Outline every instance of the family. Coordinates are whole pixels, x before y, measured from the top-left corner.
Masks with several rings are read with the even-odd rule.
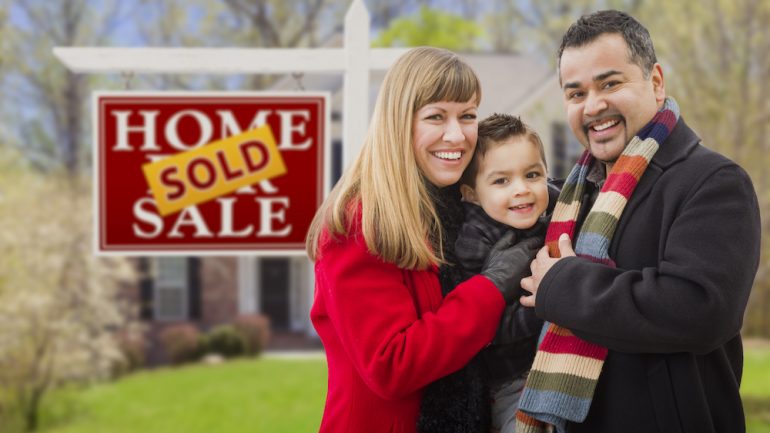
[[[328,392],[320,432],[609,433],[740,433],[746,430],[740,394],[743,356],[740,328],[759,260],[760,224],[756,194],[747,173],[733,162],[712,150],[687,125],[676,101],[666,94],[664,75],[647,28],[622,11],[606,10],[581,17],[565,32],[558,53],[558,72],[567,122],[585,151],[564,181],[550,181],[544,147],[537,133],[515,116],[497,113],[479,121],[477,111],[483,93],[475,72],[451,51],[426,47],[411,49],[391,67],[382,85],[362,150],[318,210],[308,234],[306,251],[315,263],[316,287],[311,319],[323,343],[328,361]]]

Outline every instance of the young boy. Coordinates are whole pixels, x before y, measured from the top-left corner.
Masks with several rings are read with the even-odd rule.
[[[546,213],[549,209],[549,187],[547,182],[544,150],[540,137],[517,117],[505,114],[493,114],[479,123],[478,141],[474,155],[460,182],[465,214],[465,220],[455,244],[455,255],[469,277],[480,271],[490,250],[501,237],[512,230],[516,236],[515,243],[532,236],[544,237],[548,219]],[[543,322],[535,316],[534,309],[523,307],[517,300],[506,307],[494,342],[480,354],[485,362],[488,384],[492,399],[492,427],[503,433],[513,432],[518,401],[534,356],[538,336]],[[559,191],[552,191],[554,203]]]

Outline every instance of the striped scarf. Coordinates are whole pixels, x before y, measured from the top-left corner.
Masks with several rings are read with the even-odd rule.
[[[566,421],[583,422],[588,413],[598,379],[608,351],[604,347],[582,340],[568,330],[547,321],[543,328],[537,353],[519,404],[516,427],[516,433],[538,433],[551,431],[554,426],[559,433],[565,432]],[[575,250],[577,256],[614,267],[615,263],[609,256],[608,251],[620,217],[638,182],[660,145],[668,136],[679,118],[679,107],[672,98],[667,98],[663,107],[653,118],[628,144],[612,168],[578,235]],[[594,159],[587,149],[570,173],[560,195],[545,238],[551,257],[559,257],[558,240],[561,234],[566,233],[573,239],[589,169]]]

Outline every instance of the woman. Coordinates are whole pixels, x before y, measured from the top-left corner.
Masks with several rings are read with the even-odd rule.
[[[534,245],[497,245],[482,273],[461,283],[450,249],[463,211],[453,211],[460,203],[456,183],[473,155],[477,132],[477,109],[481,94],[478,78],[469,66],[448,50],[424,47],[410,50],[393,65],[385,77],[362,151],[319,209],[308,233],[307,252],[315,262],[316,290],[310,317],[326,349],[329,371],[328,394],[320,432],[415,432],[423,388],[430,383],[463,367],[475,354],[492,340],[506,300],[515,296],[523,270],[510,267],[510,254],[521,254],[522,249],[535,250]]]

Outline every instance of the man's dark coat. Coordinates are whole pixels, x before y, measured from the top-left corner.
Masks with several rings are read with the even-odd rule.
[[[697,135],[681,120],[653,158],[622,215],[609,251],[617,269],[572,256],[560,261],[543,277],[536,299],[537,315],[572,330],[580,338],[606,346],[609,351],[586,422],[569,426],[570,433],[740,433],[746,430],[739,392],[743,359],[740,328],[758,264],[760,247],[760,221],[756,195],[748,175],[733,162],[699,144]]]

